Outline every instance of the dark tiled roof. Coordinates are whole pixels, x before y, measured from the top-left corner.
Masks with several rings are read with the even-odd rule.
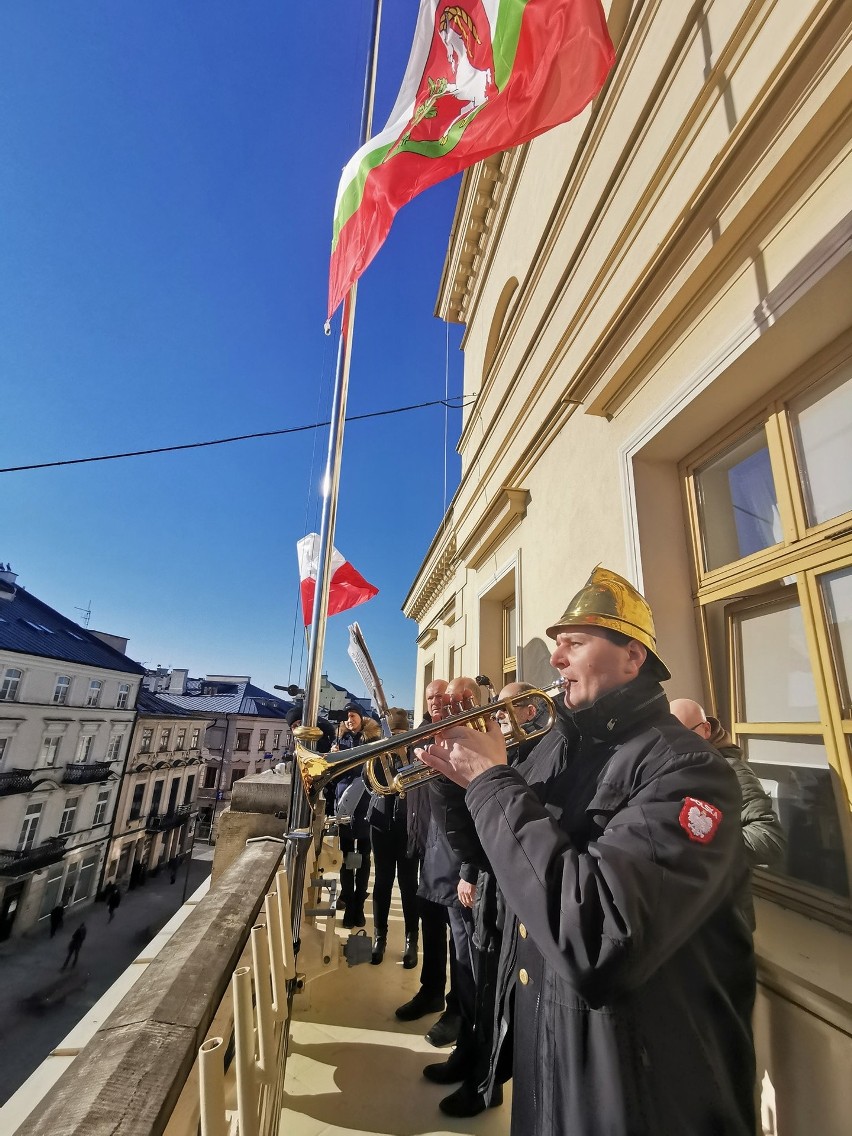
[[[181,709],[186,713],[205,714],[241,714],[283,720],[287,712],[294,704],[269,693],[249,683],[232,684],[234,688],[232,693],[212,695],[198,694],[177,695],[163,692],[157,697]]]
[[[203,711],[196,714],[181,709],[161,697],[142,688],[139,692],[137,702],[137,709],[140,715],[157,716],[165,716],[181,718],[187,718],[203,716]]]
[[[85,629],[40,601],[18,586],[12,599],[0,599],[0,649],[134,674],[145,674],[145,668],[110,646]],[[8,594],[8,586],[3,591]]]

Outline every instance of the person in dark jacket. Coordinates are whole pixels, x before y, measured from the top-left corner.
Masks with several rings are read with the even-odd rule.
[[[747,872],[740,825],[740,791],[735,776],[721,755],[672,717],[660,682],[670,675],[657,655],[652,615],[644,598],[621,576],[599,567],[547,634],[557,642],[550,660],[567,684],[554,727],[518,768],[506,765],[504,741],[495,723],[485,732],[452,728],[418,753],[435,768],[466,788],[466,802],[507,904],[497,992],[497,1040],[488,1079],[506,1079],[509,1037],[514,1052],[512,1133],[521,1136],[753,1136],[755,1064],[751,1028],[756,973],[751,934],[734,897]]]
[[[350,823],[340,823],[339,828],[340,848],[344,862],[340,871],[341,893],[339,902],[344,908],[343,927],[349,929],[363,927],[365,923],[364,906],[367,898],[371,868],[371,853],[370,830],[366,820],[367,795],[366,786],[361,779],[361,768],[356,768],[338,778],[334,783],[336,812],[347,789],[357,781],[363,790],[360,806],[353,811]],[[382,737],[381,728],[375,720],[365,715],[361,707],[354,703],[346,706],[347,718],[339,739],[332,749],[342,751],[366,744]]]
[[[670,711],[681,723],[707,741],[722,754],[736,774],[742,796],[741,821],[746,857],[750,868],[758,867],[779,868],[784,862],[786,850],[786,837],[780,821],[773,808],[771,799],[741,750],[716,718],[707,716],[699,703],[686,698],[673,700],[670,704]],[[754,907],[751,889],[751,872],[739,896],[740,905],[750,926],[755,927]]]
[[[428,1042],[439,1048],[453,1044],[458,1038],[461,1022],[456,984],[456,967],[453,947],[448,935],[448,904],[454,896],[458,878],[450,863],[454,856],[445,839],[441,837],[432,810],[433,796],[428,783],[422,783],[407,794],[409,851],[419,857],[418,909],[422,933],[422,963],[419,988],[413,997],[395,1010],[396,1018],[406,1021],[416,1020],[428,1014],[444,1011],[425,1035]],[[445,712],[444,696],[448,685],[447,680],[435,679],[424,690],[427,709],[422,726],[441,719]],[[448,959],[450,977],[449,990],[447,986]]]
[[[63,970],[71,963],[72,967],[76,967],[80,951],[87,935],[86,925],[83,921],[73,932],[69,941],[66,957],[60,969]]]
[[[371,801],[367,814],[369,824],[374,867],[373,908],[374,937],[371,963],[377,965],[382,963],[386,947],[392,890],[395,877],[398,882],[405,927],[405,939],[402,963],[405,969],[412,969],[417,965],[418,951],[418,911],[417,907],[418,861],[416,854],[409,854],[407,815],[408,795],[380,796],[376,794]],[[385,718],[392,735],[408,731],[408,714],[403,708],[389,707]]]

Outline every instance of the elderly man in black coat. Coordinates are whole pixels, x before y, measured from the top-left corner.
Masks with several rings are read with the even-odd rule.
[[[502,735],[495,723],[487,733],[451,728],[418,754],[466,790],[466,802],[508,908],[498,977],[496,1046],[489,1078],[503,1080],[513,1071],[512,1132],[521,1136],[754,1136],[754,1057],[750,1023],[756,981],[751,932],[734,899],[747,870],[740,827],[740,795],[735,775],[715,750],[671,716],[660,681],[671,676],[657,655],[651,608],[624,578],[599,567],[547,634],[557,642],[551,660],[567,684],[554,728],[518,767],[508,767]]]

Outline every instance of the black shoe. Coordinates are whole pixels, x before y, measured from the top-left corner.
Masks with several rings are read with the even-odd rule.
[[[418,959],[418,936],[416,932],[412,934],[406,934],[405,941],[404,952],[402,958],[402,964],[404,969],[412,969],[416,967]]]
[[[495,1085],[488,1103],[482,1093],[477,1091],[476,1087],[465,1081],[457,1090],[439,1102],[439,1108],[446,1115],[460,1118],[476,1116],[487,1108],[497,1107],[502,1103],[503,1097],[502,1085]]]
[[[425,1036],[426,1040],[436,1048],[442,1048],[455,1043],[458,1039],[461,1027],[461,1020],[460,1015],[447,1011],[436,1021]]]
[[[467,1054],[460,1054],[456,1048],[446,1061],[430,1064],[424,1067],[423,1076],[434,1083],[447,1084],[463,1081],[471,1069],[471,1062]]]
[[[360,928],[365,926],[366,920],[363,912],[356,909],[353,904],[350,904],[345,911],[342,921],[343,928],[348,929]]]
[[[387,932],[386,931],[375,931],[373,941],[371,961],[372,965],[378,965],[382,963],[386,947]]]
[[[416,1020],[428,1014],[439,1013],[444,1010],[445,1000],[443,994],[437,995],[430,994],[421,988],[410,1001],[402,1005],[395,1011],[395,1015],[399,1020],[406,1021]]]

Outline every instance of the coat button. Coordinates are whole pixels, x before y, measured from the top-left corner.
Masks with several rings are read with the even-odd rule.
[[[527,937],[527,930],[524,924],[520,923],[518,928],[519,934],[521,938],[526,939]]]
[[[522,985],[527,985],[530,981],[528,972],[524,968],[520,968],[518,977]]]

